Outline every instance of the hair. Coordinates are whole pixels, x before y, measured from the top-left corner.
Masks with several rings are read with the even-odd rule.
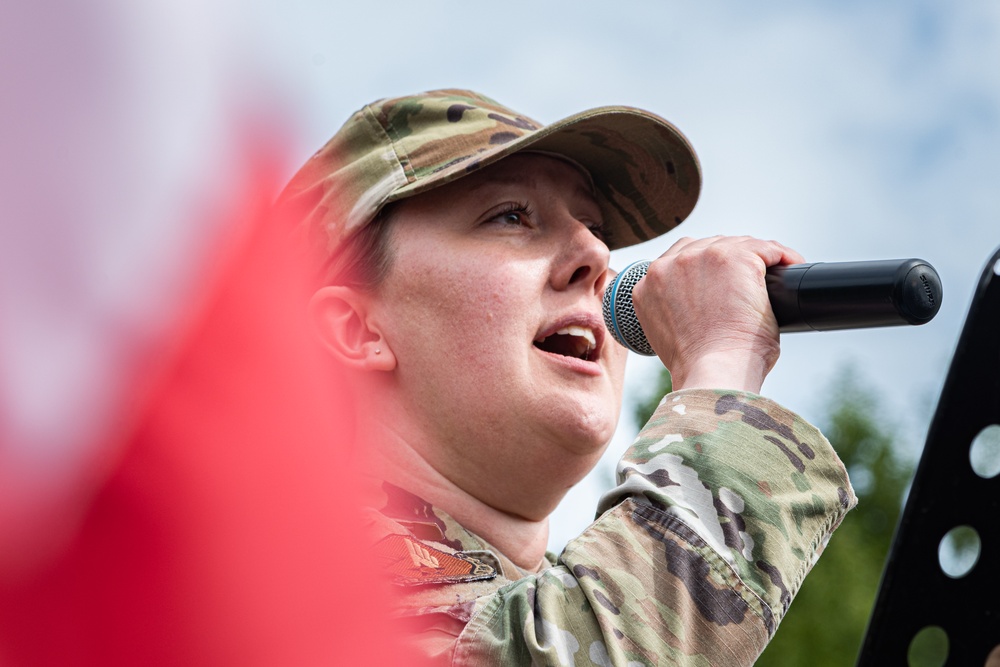
[[[388,273],[392,262],[391,239],[391,225],[396,209],[395,201],[382,207],[369,224],[365,226],[344,243],[340,249],[330,258],[326,273],[326,284],[347,286],[366,291],[372,291],[380,285]]]

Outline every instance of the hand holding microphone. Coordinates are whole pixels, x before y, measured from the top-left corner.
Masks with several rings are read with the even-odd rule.
[[[619,286],[628,285],[628,289],[616,291],[621,297],[630,292],[634,324],[648,340],[646,351],[656,353],[671,373],[675,388],[704,387],[757,391],[779,357],[779,331],[770,307],[763,273],[768,266],[804,262],[803,257],[793,250],[773,241],[765,241],[749,237],[713,237],[704,239],[681,238],[649,266],[645,278],[631,273],[635,280],[626,280],[624,273],[617,281]],[[620,318],[624,310],[620,301],[613,310]]]
[[[932,266],[920,259],[902,259],[853,262],[803,264],[770,267],[765,277],[769,301],[781,332],[818,331],[901,325],[919,325],[930,321],[940,308],[942,293],[940,278]],[[606,289],[604,297],[604,314],[606,325],[618,342],[634,352],[650,356],[654,353],[635,314],[631,291],[646,274],[649,261],[639,261],[628,266]]]

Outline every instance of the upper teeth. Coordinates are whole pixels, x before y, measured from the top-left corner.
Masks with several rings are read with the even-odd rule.
[[[583,326],[570,325],[572,326],[565,327],[555,332],[556,334],[583,337],[588,343],[587,351],[593,350],[596,346],[596,339],[592,330]]]

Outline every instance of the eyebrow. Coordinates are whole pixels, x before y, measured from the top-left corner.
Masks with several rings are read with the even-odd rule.
[[[537,181],[535,178],[512,174],[508,175],[488,178],[472,185],[469,190],[477,190],[497,184],[506,185],[523,185],[537,189]]]
[[[538,189],[538,184],[535,178],[514,174],[490,178],[474,184],[468,190],[475,191],[492,186],[499,185],[514,185],[525,186],[534,189]],[[578,183],[575,189],[576,194],[584,196],[597,202],[597,192]]]

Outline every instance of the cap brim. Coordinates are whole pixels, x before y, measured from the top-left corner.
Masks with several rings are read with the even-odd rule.
[[[517,152],[529,149],[560,154],[574,160],[590,172],[604,217],[605,233],[609,247],[613,249],[629,246],[654,238],[674,228],[692,212],[700,193],[701,173],[697,157],[689,142],[677,128],[655,114],[629,107],[601,107],[582,112],[479,154],[474,160],[456,164],[394,191],[388,201],[406,198],[455,180]]]

